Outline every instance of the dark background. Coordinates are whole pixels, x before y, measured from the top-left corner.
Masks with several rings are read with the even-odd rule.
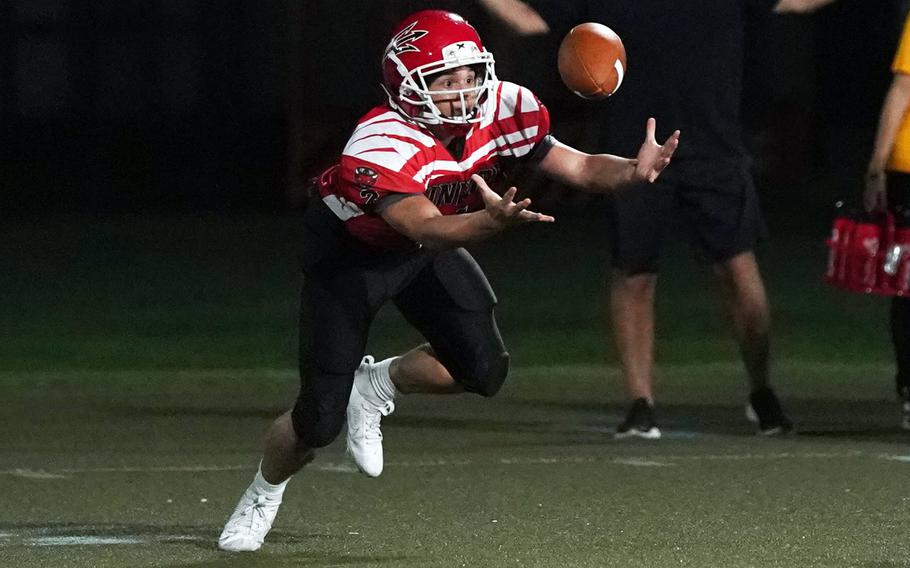
[[[558,37],[518,38],[483,13],[474,2],[236,0],[216,3],[193,0],[0,0],[0,215],[149,213],[215,211],[277,213],[293,211],[305,180],[337,156],[357,118],[381,99],[378,61],[391,26],[410,11],[429,6],[458,10],[474,23],[497,58],[498,76],[530,86],[550,108],[557,137],[587,150],[610,151],[594,146],[590,114],[609,102],[587,102],[572,96],[559,82],[554,64]],[[869,153],[882,99],[890,79],[889,66],[906,9],[904,0],[841,0],[811,16],[769,16],[751,23],[744,106],[746,141],[755,158],[755,169],[766,212],[772,218],[804,217],[807,208],[817,211],[820,225],[831,215],[827,204],[838,198],[857,195],[862,171]],[[546,182],[528,181],[529,191],[541,193]],[[564,196],[558,187],[549,195]]]

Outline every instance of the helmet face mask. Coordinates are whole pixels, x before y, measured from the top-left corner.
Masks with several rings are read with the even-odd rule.
[[[475,86],[459,89],[431,89],[430,85],[437,76],[452,70],[464,67],[461,60],[433,63],[415,69],[402,83],[399,92],[399,101],[424,110],[413,119],[431,124],[445,123],[452,124],[471,124],[481,120],[482,116],[479,111],[495,80],[492,55],[484,52],[473,59],[489,59],[488,63],[480,64],[476,63],[470,64],[475,74]],[[436,102],[442,99],[453,99],[461,103],[456,107],[461,110],[453,115],[447,115],[440,110]],[[469,100],[474,104],[468,104]]]
[[[397,32],[389,43],[383,58],[384,88],[389,96],[390,105],[419,123],[430,124],[469,125],[483,120],[482,108],[496,80],[493,55],[485,50],[474,28],[456,14],[442,11],[424,11],[409,17],[396,28]],[[461,89],[433,90],[429,88],[435,76],[465,66],[472,68],[476,74],[475,85]],[[451,115],[445,115],[434,101],[435,96],[459,101],[459,111]]]

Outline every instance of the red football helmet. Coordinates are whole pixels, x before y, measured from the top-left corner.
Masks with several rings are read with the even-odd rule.
[[[465,125],[478,122],[483,118],[480,110],[496,79],[493,55],[485,49],[475,29],[459,15],[441,10],[425,10],[411,15],[396,26],[383,57],[383,86],[393,107],[419,122],[427,124],[446,124]],[[456,116],[444,116],[433,102],[430,93],[428,76],[463,66],[471,66],[476,70],[477,83],[471,88],[432,92],[437,95],[452,95],[461,99],[461,114]],[[467,108],[465,96],[475,95],[473,108]]]

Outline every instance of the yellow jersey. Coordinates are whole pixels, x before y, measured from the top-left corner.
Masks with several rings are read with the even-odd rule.
[[[904,115],[897,134],[887,166],[887,170],[910,173],[910,111]],[[910,16],[905,23],[897,53],[892,64],[892,70],[895,74],[899,73],[910,75]]]

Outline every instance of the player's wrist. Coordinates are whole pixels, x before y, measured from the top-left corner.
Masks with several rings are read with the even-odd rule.
[[[881,177],[884,173],[885,167],[887,160],[887,156],[883,156],[873,155],[867,165],[865,177]]]
[[[640,183],[646,180],[646,176],[639,172],[637,159],[628,159],[626,166],[626,184]]]
[[[884,177],[884,170],[880,168],[874,168],[870,167],[866,172],[865,176],[867,180],[872,181],[876,181]]]
[[[505,220],[490,207],[486,207],[482,212],[482,225],[484,230],[491,232],[497,232],[503,230],[506,226]]]

